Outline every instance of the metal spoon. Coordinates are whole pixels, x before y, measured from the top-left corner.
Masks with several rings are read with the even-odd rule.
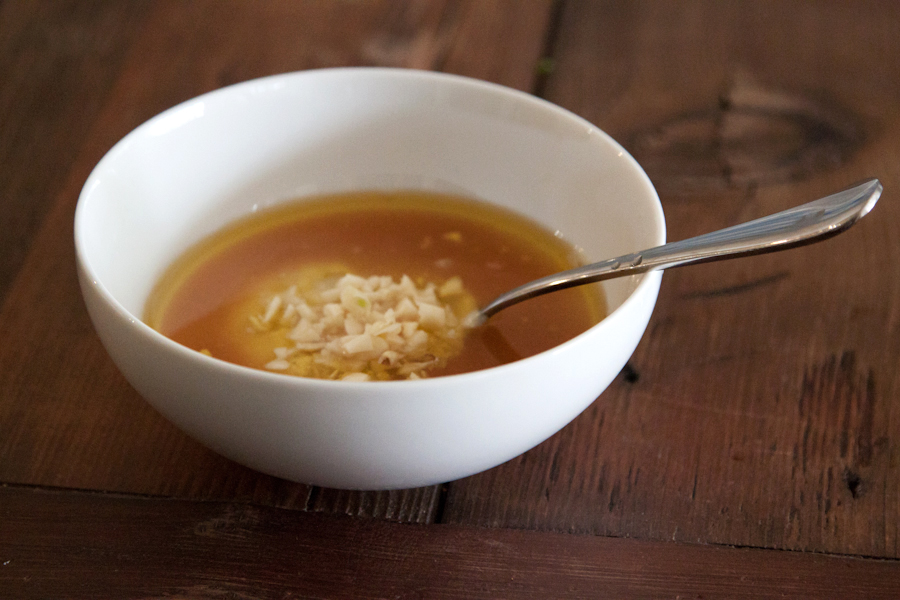
[[[608,279],[686,265],[778,251],[812,243],[829,238],[847,229],[874,207],[884,187],[876,178],[829,196],[779,213],[703,235],[629,254],[558,273],[528,283],[503,294],[469,317],[469,323],[477,326],[501,310],[524,300],[555,291]]]

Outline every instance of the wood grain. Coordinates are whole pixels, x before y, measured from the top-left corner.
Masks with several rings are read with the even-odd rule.
[[[77,147],[95,117],[118,74],[125,48],[133,41],[137,26],[146,10],[146,2],[130,2],[121,6],[108,3],[62,1],[51,3],[0,2],[0,132],[0,302],[4,297],[15,275],[24,260],[32,238],[64,182],[76,154]]]
[[[873,174],[881,178],[887,192],[872,214],[851,231],[826,243],[785,253],[675,270],[665,275],[655,315],[629,369],[584,414],[554,438],[509,464],[450,486],[443,517],[446,522],[792,549],[898,557],[898,482],[900,315],[900,210],[893,197],[900,184],[899,62],[891,58],[900,52],[893,24],[900,20],[900,5],[887,2],[842,3],[838,2],[592,2],[573,0],[565,3],[554,50],[555,69],[544,85],[545,96],[605,128],[647,165],[666,212],[670,239],[676,240],[767,214],[825,195]]]
[[[900,44],[895,31],[900,5],[893,2],[777,2],[533,0],[284,1],[30,2],[0,2],[0,468],[0,482],[187,499],[133,498],[0,488],[0,558],[0,581],[18,597],[70,594],[148,597],[246,597],[337,596],[346,588],[404,597],[716,597],[897,597],[897,563],[685,544],[689,542],[897,558],[900,509],[898,379],[900,348],[900,214],[892,192],[900,187]],[[445,70],[535,91],[606,129],[640,160],[659,189],[672,239],[679,239],[799,204],[875,174],[887,189],[876,210],[853,230],[822,245],[737,262],[698,266],[666,274],[656,313],[629,366],[604,395],[567,428],[531,452],[488,472],[445,486],[373,494],[324,490],[271,478],[233,464],[196,444],[152,411],[119,376],[91,330],[75,281],[71,231],[75,200],[91,168],[119,138],[152,115],[192,96],[238,81],[284,71],[342,65],[383,65]],[[446,525],[427,528],[308,514],[304,511]]]
[[[464,1],[274,2],[208,1],[187,3],[173,0],[142,4],[110,2],[46,5],[37,10],[30,3],[8,2],[0,5],[0,64],[22,77],[0,80],[0,105],[11,110],[0,131],[0,166],[3,211],[32,224],[3,226],[0,293],[9,288],[0,310],[0,336],[16,344],[0,344],[0,481],[189,498],[227,500],[417,522],[433,522],[441,502],[441,486],[418,490],[360,493],[319,490],[269,477],[231,463],[195,443],[151,410],[119,375],[95,337],[81,302],[74,273],[72,223],[75,200],[91,168],[120,137],[158,112],[198,94],[249,78],[302,69],[351,65],[374,65],[451,70],[457,73],[487,77],[524,90],[532,86],[550,12],[549,0],[528,3]],[[44,139],[31,139],[29,128],[48,132]],[[50,54],[42,51],[47,42],[61,37]],[[51,179],[44,172],[55,165]],[[19,191],[31,186],[28,197]],[[81,45],[69,50],[70,40]]]
[[[420,526],[306,513],[228,503],[195,502],[9,488],[0,488],[0,595],[18,598],[178,598],[182,599],[391,598],[661,598],[748,599],[789,598],[895,599],[900,579],[899,563],[790,552],[782,552],[442,525]]]

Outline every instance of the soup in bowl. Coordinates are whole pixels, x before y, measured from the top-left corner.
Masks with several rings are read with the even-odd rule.
[[[534,307],[473,330],[458,325],[451,306],[482,304],[508,280],[494,273],[518,259],[521,279],[539,262],[543,271],[566,265],[551,241],[558,238],[576,262],[596,261],[664,243],[664,218],[655,190],[637,163],[609,136],[574,114],[525,93],[462,77],[411,70],[351,68],[298,72],[246,82],[201,96],[160,114],[126,136],[96,165],[79,198],[74,224],[78,272],[85,302],[100,339],[124,376],[152,406],[193,438],[241,464],[290,480],[344,489],[386,489],[422,486],[456,479],[496,466],[528,450],[561,429],[595,400],[623,367],[643,335],[657,297],[661,272],[608,281],[563,300],[530,300]],[[281,237],[310,243],[328,228],[308,216],[324,217],[336,233],[319,244],[329,252],[298,257],[289,268],[305,273],[326,273],[336,287],[302,298],[294,284],[260,298],[260,308],[239,315],[235,331],[270,331],[279,318],[293,338],[260,364],[239,361],[162,326],[168,300],[184,281],[186,304],[205,293],[201,273],[207,262],[232,263],[249,254],[238,245],[255,223],[290,222],[295,211],[302,226]],[[378,291],[405,288],[411,293],[370,318]],[[423,331],[451,338],[452,356],[443,361],[426,343]],[[470,249],[478,238],[481,249],[464,270],[457,254],[432,254],[442,247]],[[489,352],[478,345],[488,334],[526,352]],[[302,321],[307,313],[320,334],[330,318],[338,333],[318,341]],[[413,366],[393,368],[405,348],[426,348],[410,360]],[[423,212],[424,217],[390,213],[369,216],[385,206]],[[561,325],[578,310],[578,298],[587,298],[581,324]],[[471,281],[466,304],[452,299]],[[444,221],[432,231],[424,224],[436,214]],[[254,272],[276,260],[264,253]],[[590,293],[604,313],[592,312]],[[297,370],[300,363],[317,365],[310,371]],[[446,296],[446,314],[435,312]],[[438,331],[435,319],[453,325]]]

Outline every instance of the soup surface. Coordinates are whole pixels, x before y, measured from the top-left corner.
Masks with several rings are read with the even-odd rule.
[[[188,347],[243,366],[325,378],[343,378],[356,367],[334,368],[334,361],[321,368],[322,357],[314,358],[319,367],[307,371],[293,365],[298,354],[294,309],[290,326],[276,326],[285,311],[284,298],[313,297],[345,276],[342,284],[364,281],[413,285],[446,309],[446,325],[424,351],[430,362],[419,369],[384,369],[373,360],[365,378],[386,379],[457,374],[501,365],[545,351],[585,331],[605,316],[605,302],[600,286],[584,286],[541,296],[503,310],[479,328],[458,327],[470,310],[521,284],[584,263],[577,251],[560,236],[517,214],[473,200],[434,193],[403,191],[350,193],[291,202],[256,214],[230,225],[192,248],[166,271],[147,301],[145,321],[163,334]]]

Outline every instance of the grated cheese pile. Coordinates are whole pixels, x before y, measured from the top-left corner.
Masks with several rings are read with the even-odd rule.
[[[355,381],[424,378],[428,369],[443,365],[461,350],[465,328],[460,317],[469,313],[476,306],[473,298],[467,293],[458,277],[451,278],[438,287],[432,283],[418,285],[405,274],[398,283],[388,276],[363,277],[349,274],[320,281],[316,286],[293,286],[269,299],[264,311],[250,318],[252,327],[260,333],[284,329],[285,345],[274,349],[275,358],[266,365],[266,369],[309,377]]]

